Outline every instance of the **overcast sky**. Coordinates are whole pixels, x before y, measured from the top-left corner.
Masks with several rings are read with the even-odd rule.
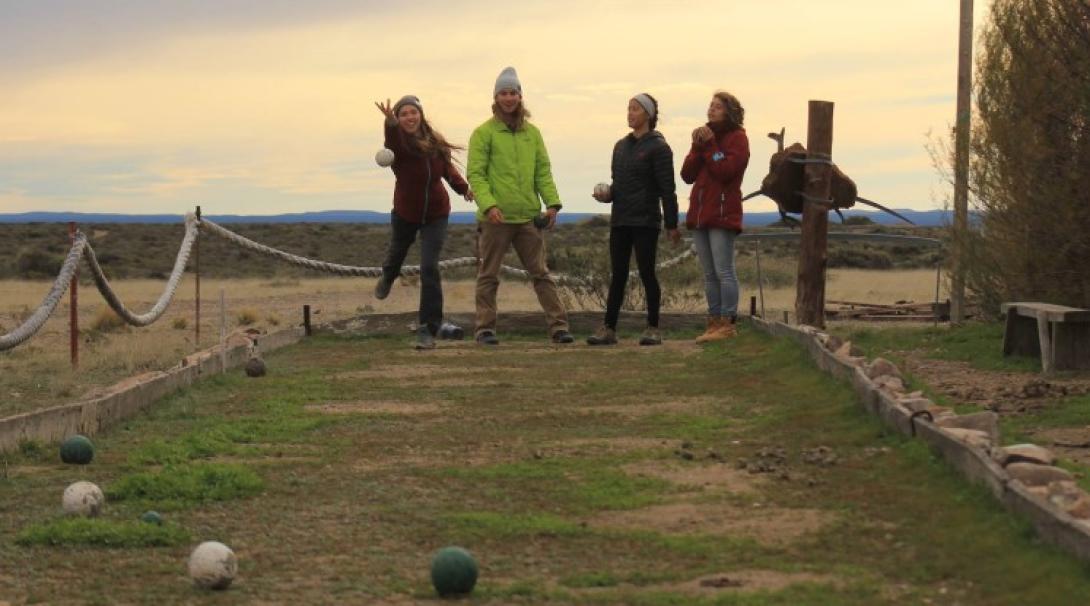
[[[604,211],[589,195],[595,182],[608,180],[611,146],[624,135],[627,100],[644,91],[660,100],[660,129],[674,149],[677,167],[715,89],[728,89],[743,101],[752,154],[745,190],[757,189],[775,145],[765,134],[786,127],[788,142],[805,142],[807,100],[835,101],[833,154],[840,167],[857,182],[862,195],[897,208],[938,209],[947,195],[925,151],[928,137],[947,133],[955,114],[958,1],[932,0],[903,3],[886,0],[723,0],[708,2],[559,0],[511,3],[238,0],[200,1],[0,0],[0,213],[37,210],[142,213],[183,213],[199,203],[210,214],[265,214],[335,209],[388,210],[394,177],[372,160],[382,141],[381,117],[372,102],[411,93],[420,96],[428,119],[453,142],[466,143],[472,130],[489,116],[494,77],[508,64],[517,68],[527,103],[552,155],[554,175],[567,211]],[[746,203],[750,211],[772,210],[772,204],[759,198]],[[988,2],[976,0],[978,34]],[[454,210],[473,208],[459,199]],[[689,189],[677,179],[681,197]]]

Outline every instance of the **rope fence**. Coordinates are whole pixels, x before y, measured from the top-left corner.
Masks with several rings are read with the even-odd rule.
[[[126,323],[140,327],[148,326],[162,317],[174,298],[201,230],[222,238],[242,248],[303,268],[342,276],[365,277],[381,277],[384,270],[380,267],[364,267],[332,263],[300,256],[253,241],[206,219],[199,219],[193,212],[185,215],[185,233],[170,276],[162,293],[150,310],[141,314],[130,311],[111,286],[86,235],[77,231],[61,269],[50,290],[39,306],[18,326],[6,334],[0,336],[0,351],[10,350],[28,341],[39,331],[54,312],[61,299],[71,286],[81,259],[86,258],[95,285],[111,309]],[[478,262],[477,257],[459,257],[439,262],[440,270],[475,266]],[[561,285],[584,285],[589,282],[588,278],[555,273],[554,278]],[[695,254],[691,248],[681,254],[656,265],[660,269],[676,266]],[[524,269],[504,265],[500,268],[507,274],[527,279],[532,276]],[[422,270],[419,265],[402,267],[401,276],[418,276]],[[637,277],[638,271],[632,270],[629,277]]]

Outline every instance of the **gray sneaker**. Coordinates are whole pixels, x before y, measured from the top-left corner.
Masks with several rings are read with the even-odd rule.
[[[476,342],[480,345],[494,346],[499,345],[499,341],[494,332],[486,330],[477,335]]]
[[[392,281],[387,281],[385,277],[380,277],[376,283],[374,290],[374,295],[376,299],[381,300],[385,299],[389,295],[392,285]]]
[[[416,350],[434,349],[436,346],[436,342],[427,325],[421,325],[416,331],[416,341],[414,346]]]
[[[586,339],[587,344],[592,346],[603,345],[613,345],[617,343],[617,340],[615,330],[603,325],[597,329],[597,331]]]
[[[639,341],[639,345],[644,346],[662,345],[662,340],[660,332],[658,328],[648,326],[641,335]]]

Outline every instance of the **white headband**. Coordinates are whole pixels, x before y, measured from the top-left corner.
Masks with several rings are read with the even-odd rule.
[[[655,120],[656,114],[655,105],[650,96],[644,93],[640,93],[632,98],[645,110],[651,120]]]

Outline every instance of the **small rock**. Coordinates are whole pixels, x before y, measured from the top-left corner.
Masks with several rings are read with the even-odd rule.
[[[863,352],[849,341],[845,341],[841,346],[834,351],[834,354],[845,359],[863,357]]]
[[[986,432],[971,429],[949,428],[944,428],[941,430],[971,447],[987,449],[991,447],[991,437]]]
[[[1038,398],[1047,396],[1050,390],[1051,384],[1043,379],[1033,379],[1022,386],[1021,395],[1026,398]]]
[[[843,344],[843,340],[838,337],[834,335],[827,335],[823,342],[826,349],[835,353],[835,352],[841,348]]]
[[[927,398],[912,396],[911,394],[904,396],[898,397],[896,401],[900,405],[913,412],[918,412],[924,410],[928,410],[935,405],[933,401]]]
[[[1006,470],[1012,479],[1017,480],[1029,487],[1035,486],[1046,487],[1052,482],[1061,481],[1073,481],[1073,477],[1070,473],[1057,467],[1027,463],[1018,462],[1007,464]]]
[[[901,378],[891,375],[881,375],[874,379],[873,380],[875,386],[880,389],[893,393],[903,393],[906,389],[906,388]]]
[[[1047,449],[1033,444],[1019,444],[995,449],[992,455],[994,460],[1004,467],[1011,463],[1020,462],[1037,464],[1042,465],[1053,465],[1056,461],[1055,455]]]
[[[896,366],[891,362],[883,358],[876,358],[867,366],[866,371],[867,376],[873,380],[881,376],[888,376],[900,377],[900,373]]]
[[[1073,481],[1055,481],[1048,485],[1048,497],[1049,502],[1076,518],[1083,519],[1090,519],[1090,496],[1085,492]]]
[[[935,421],[938,426],[946,428],[957,428],[978,430],[987,433],[992,443],[997,443],[999,438],[998,415],[993,412],[981,412],[964,415],[958,415],[942,418]],[[1050,461],[1045,464],[1051,464]]]

